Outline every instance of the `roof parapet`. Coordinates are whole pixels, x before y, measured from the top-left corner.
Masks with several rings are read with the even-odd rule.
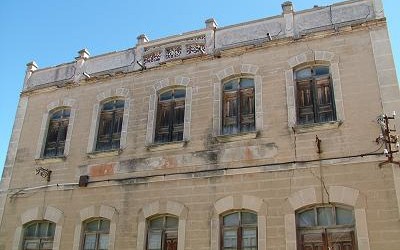
[[[204,21],[206,28],[168,37],[150,41],[144,33],[137,37],[137,43],[135,47],[129,50],[109,53],[89,58],[90,54],[87,49],[81,49],[73,62],[52,67],[39,69],[35,62],[28,63],[24,85],[24,91],[41,85],[48,86],[62,82],[71,82],[78,83],[83,79],[88,79],[109,71],[122,69],[127,72],[153,68],[165,64],[174,65],[182,60],[209,55],[215,55],[226,49],[247,45],[257,45],[282,38],[298,38],[314,32],[333,29],[344,26],[361,23],[380,18],[383,14],[382,0],[351,0],[327,6],[298,11],[294,11],[292,2],[288,1],[281,4],[283,13],[280,15],[219,28],[214,18],[210,18]]]

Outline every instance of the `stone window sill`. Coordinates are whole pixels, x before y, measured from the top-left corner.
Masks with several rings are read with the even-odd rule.
[[[35,162],[38,164],[47,164],[63,162],[66,160],[66,156],[62,155],[62,156],[49,157],[45,158],[45,157],[37,159],[35,159]]]
[[[182,148],[187,145],[188,142],[186,141],[179,141],[175,142],[172,142],[156,144],[157,143],[149,145],[148,144],[147,149],[150,151],[159,151],[177,149]]]
[[[318,131],[324,130],[337,129],[342,123],[342,121],[330,121],[332,122],[320,123],[311,124],[301,125],[295,125],[293,128],[296,133],[304,133]]]
[[[251,139],[255,139],[259,133],[257,131],[253,131],[253,132],[240,133],[236,134],[220,135],[215,137],[218,142],[230,142],[246,140]]]
[[[122,153],[122,149],[112,149],[114,150],[100,151],[95,151],[87,154],[88,158],[95,158],[106,157],[117,156],[121,154]]]

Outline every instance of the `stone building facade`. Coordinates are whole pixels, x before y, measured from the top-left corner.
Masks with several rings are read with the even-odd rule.
[[[34,62],[28,64],[1,183],[0,204],[0,249],[151,249],[184,250],[251,249],[266,250],[323,249],[396,250],[400,244],[400,169],[395,152],[396,142],[395,131],[385,131],[386,120],[390,127],[400,125],[392,116],[393,110],[400,114],[399,89],[381,0],[354,0],[297,12],[290,2],[283,3],[281,15],[220,28],[213,19],[206,20],[206,28],[149,42],[145,35],[139,36],[135,47],[123,51],[90,57],[88,50],[81,50],[75,61],[40,70]]]

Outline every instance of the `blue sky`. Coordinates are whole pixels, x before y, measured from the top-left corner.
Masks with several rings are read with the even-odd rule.
[[[84,0],[71,0],[59,1],[49,0],[33,1],[11,0],[0,0],[0,7],[0,76],[0,173],[4,164],[19,96],[25,73],[26,63],[33,60],[37,62],[40,68],[56,65],[74,60],[78,50],[87,47],[92,56],[108,52],[121,50],[133,47],[136,43],[136,37],[144,32],[151,40],[202,28],[205,20],[211,17],[215,18],[219,26],[224,26],[265,17],[281,14],[281,4],[285,0],[249,0],[245,1],[215,0],[190,1],[178,0],[163,1],[159,0],[151,1],[118,0],[112,1]],[[398,73],[400,70],[400,19],[397,15],[400,8],[400,1],[394,0],[383,0],[391,38],[393,52]],[[301,10],[311,8],[315,5],[324,6],[340,1],[314,0],[292,0],[295,10]]]

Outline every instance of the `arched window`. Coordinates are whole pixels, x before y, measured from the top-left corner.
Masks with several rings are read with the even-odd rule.
[[[83,250],[107,250],[109,245],[109,237],[110,225],[110,221],[106,219],[98,218],[99,219],[90,220],[84,223],[83,240]]]
[[[27,224],[24,227],[23,250],[49,250],[53,249],[53,244],[56,224],[49,221],[36,221]]]
[[[335,103],[334,98],[332,83],[328,66],[313,66],[305,68],[296,71],[295,74],[297,93],[297,124],[308,124],[328,122],[336,120],[336,114],[334,104]]]
[[[355,222],[353,210],[349,208],[340,206],[328,205],[330,206],[316,206],[302,210],[296,213],[296,217],[297,239],[298,245],[297,249],[302,250],[323,250],[327,249],[350,250],[355,250],[356,246],[354,234],[355,228]]]
[[[147,241],[147,245],[146,250],[177,250],[178,240],[178,218],[173,216],[162,216],[160,217],[156,217],[149,220],[148,219]]]
[[[155,143],[161,143],[177,141],[182,141],[183,139],[184,124],[185,104],[185,97],[186,93],[185,89],[172,89],[159,94],[158,103],[156,124],[155,139]]]
[[[223,115],[222,124],[222,134],[234,134],[242,132],[255,131],[255,99],[254,80],[249,78],[237,78],[226,82],[223,86],[223,106],[222,117]]]
[[[50,115],[49,123],[46,141],[44,150],[43,155],[45,157],[52,157],[63,156],[64,154],[65,142],[67,134],[68,127],[70,115],[70,108],[64,108],[53,111]]]
[[[249,211],[238,211],[231,213],[227,214],[222,217],[221,226],[221,250],[258,250],[257,241],[257,214]]]
[[[124,109],[124,100],[115,99],[106,102],[102,104],[98,128],[96,148],[96,151],[104,151],[118,149],[120,148],[120,141]]]

